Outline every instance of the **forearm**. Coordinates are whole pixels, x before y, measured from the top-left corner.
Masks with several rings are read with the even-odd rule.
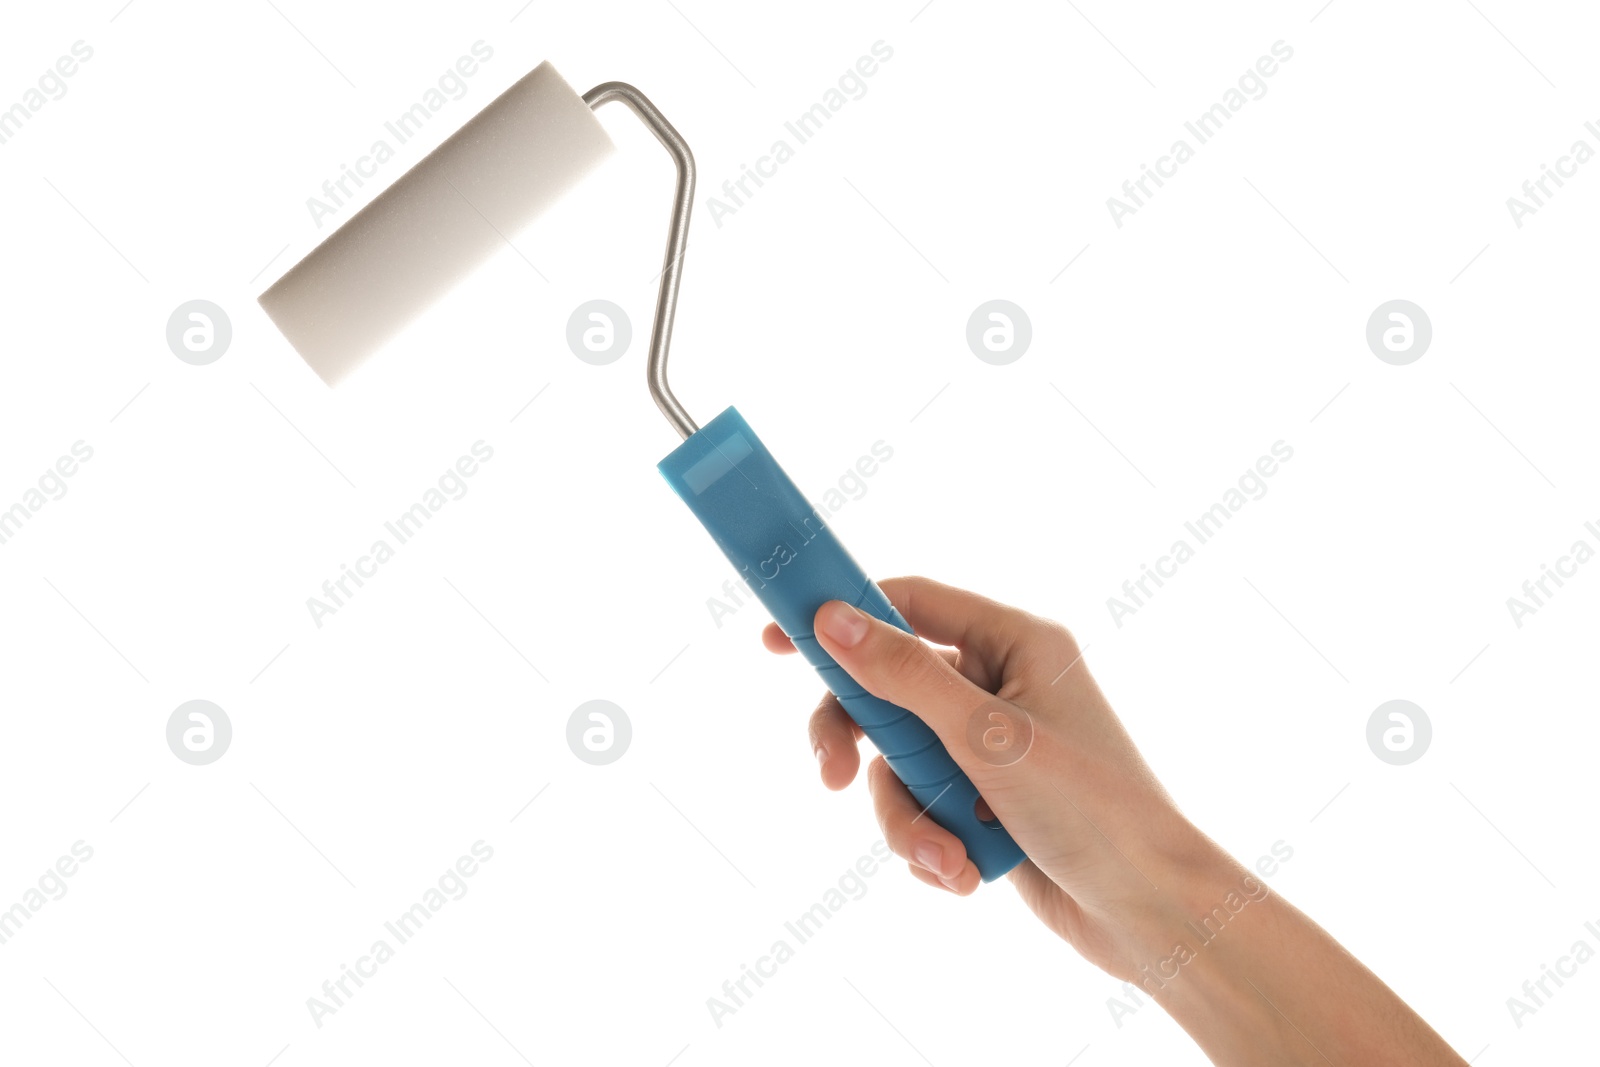
[[[1418,1016],[1378,978],[1316,924],[1217,849],[1186,877],[1166,883],[1185,886],[1178,907],[1139,939],[1149,957],[1132,978],[1188,1032],[1214,1062],[1231,1067],[1261,1064],[1445,1065],[1463,1067],[1464,1061]]]

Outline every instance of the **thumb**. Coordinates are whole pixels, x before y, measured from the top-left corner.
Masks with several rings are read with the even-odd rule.
[[[916,636],[873,617],[837,599],[824,604],[815,615],[814,632],[823,649],[868,693],[913,712],[938,734],[949,749],[952,739],[963,737],[969,717],[980,707],[995,698],[972,683]]]

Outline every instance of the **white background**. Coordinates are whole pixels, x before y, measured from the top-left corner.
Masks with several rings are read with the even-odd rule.
[[[763,654],[756,606],[714,625],[706,606],[730,570],[652,467],[678,441],[646,396],[642,366],[672,179],[667,157],[621,107],[602,112],[619,150],[599,172],[337,392],[307,370],[253,300],[323,236],[304,204],[481,39],[494,56],[362,194],[364,200],[541,59],[579,88],[621,78],[648,92],[695,147],[701,174],[672,366],[677,394],[701,421],[736,402],[801,485],[820,494],[880,439],[895,450],[836,526],[869,571],[934,575],[1069,623],[1116,708],[1187,813],[1247,863],[1282,840],[1294,853],[1270,884],[1312,914],[1478,1064],[1566,1061],[1591,1046],[1600,964],[1587,965],[1519,1029],[1505,1003],[1600,921],[1592,827],[1598,563],[1586,567],[1518,629],[1505,602],[1600,520],[1592,317],[1599,161],[1517,228],[1505,202],[1600,119],[1593,14],[1582,5],[1348,0],[1210,5],[863,3],[762,8],[716,0],[340,5],[107,0],[10,12],[0,42],[0,106],[10,106],[79,39],[95,54],[1,151],[0,508],[14,504],[79,439],[95,454],[0,552],[4,712],[0,907],[10,907],[79,839],[95,853],[0,951],[1,1055],[8,1063],[135,1064],[933,1062],[1201,1063],[1204,1058],[1154,1006],[1112,1021],[1118,985],[1050,936],[1000,882],[965,900],[930,891],[892,864],[720,1028],[705,1005],[878,840],[864,786],[834,796],[820,788],[804,725],[820,687],[800,663]],[[1295,454],[1214,541],[1120,629],[1105,604],[1280,439]],[[320,629],[305,602],[481,439],[495,458]],[[305,1005],[480,838],[495,854],[426,928],[320,1028]],[[1281,39],[1294,58],[1121,229],[1105,203]],[[881,39],[894,56],[745,206],[715,225],[706,203]],[[624,359],[593,368],[566,349],[566,316],[597,296],[627,308],[636,336]],[[967,316],[992,297],[1015,301],[1031,316],[1033,345],[1009,367],[980,363],[964,341]],[[224,707],[235,736],[218,763],[189,767],[166,748],[167,716],[196,697]],[[594,697],[623,706],[635,733],[620,761],[592,768],[567,750],[567,716]],[[1374,307],[1402,297],[1431,316],[1433,346],[1409,367],[1379,362],[1363,336]],[[1435,736],[1421,761],[1390,767],[1366,747],[1367,716],[1394,697],[1425,708]],[[223,306],[235,333],[223,359],[190,367],[166,347],[168,314],[195,297]]]

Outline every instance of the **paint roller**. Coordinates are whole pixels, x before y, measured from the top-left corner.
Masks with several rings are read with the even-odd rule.
[[[677,181],[646,366],[649,394],[683,441],[657,468],[930,817],[961,839],[985,882],[1015,867],[1025,856],[998,820],[979,818],[979,793],[930,728],[912,713],[866,692],[824,652],[811,630],[819,606],[836,598],[909,633],[911,627],[849,553],[735,408],[729,407],[702,427],[693,421],[668,387],[667,360],[692,206],[696,170],[688,144],[645,96],[629,84],[608,81],[579,96],[544,62],[494,100],[329,236],[259,297],[263,309],[309,365],[330,385],[337,383],[555,201],[614,149],[594,110],[610,102],[624,103],[660,141],[676,163]]]

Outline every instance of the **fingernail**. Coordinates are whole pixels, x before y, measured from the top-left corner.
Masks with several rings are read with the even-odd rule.
[[[939,876],[943,882],[942,870],[943,850],[938,844],[931,842],[922,842],[915,846],[913,852],[913,858],[918,865]]]
[[[820,765],[825,766],[828,754],[825,746],[819,743],[814,746],[814,755]]]
[[[868,633],[868,624],[864,616],[854,608],[842,602],[835,601],[824,605],[818,615],[818,627],[835,643],[845,648],[854,648]]]

